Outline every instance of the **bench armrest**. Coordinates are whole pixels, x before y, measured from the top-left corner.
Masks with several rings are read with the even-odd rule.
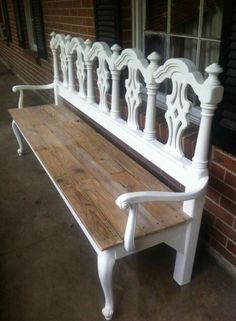
[[[196,199],[204,195],[205,189],[209,178],[203,178],[200,182],[197,188],[186,192],[168,192],[146,191],[126,193],[119,196],[116,200],[116,204],[123,210],[129,209],[128,219],[125,231],[124,242],[124,246],[127,251],[131,251],[135,249],[135,245],[134,242],[136,226],[137,210],[137,205],[140,203],[162,201],[166,202],[181,201],[187,201],[192,199]]]
[[[17,85],[12,88],[12,91],[15,92],[20,92],[20,94],[18,102],[18,108],[23,108],[23,91],[26,90],[43,90],[54,89],[54,83],[50,83],[52,84],[40,85]]]

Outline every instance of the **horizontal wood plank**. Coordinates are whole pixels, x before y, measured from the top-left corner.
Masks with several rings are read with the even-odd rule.
[[[151,190],[164,191],[170,191],[165,185],[98,133],[81,119],[75,112],[64,106],[44,105],[18,109],[10,109],[10,113],[31,146],[43,164],[47,169],[53,180],[73,208],[90,235],[102,251],[123,242],[124,235],[127,218],[127,213],[120,210],[115,203],[116,198],[121,194],[126,192]],[[185,222],[188,218],[181,210],[181,203],[152,203],[139,206],[139,211],[137,223],[136,237],[141,237]]]

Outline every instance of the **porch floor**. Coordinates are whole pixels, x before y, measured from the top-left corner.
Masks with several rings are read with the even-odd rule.
[[[17,106],[17,96],[11,92],[11,86],[23,83],[0,63],[0,227],[0,320],[7,321],[88,321],[102,321],[101,312],[103,297],[97,274],[95,253],[47,176],[28,147],[26,156],[20,158],[16,152],[17,146],[11,128],[11,119],[6,109]],[[112,320],[133,321],[235,321],[236,309],[235,301],[236,283],[204,250],[199,250],[195,264],[192,282],[184,287],[179,287],[172,278],[175,255],[174,251],[162,245],[118,261],[114,270],[115,313]],[[25,105],[37,105],[43,102],[34,94],[30,92],[25,100]]]

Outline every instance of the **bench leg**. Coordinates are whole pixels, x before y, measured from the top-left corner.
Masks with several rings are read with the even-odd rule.
[[[14,120],[12,122],[12,127],[13,131],[18,143],[19,147],[17,151],[19,156],[22,156],[23,152],[23,145],[19,130]]]
[[[113,269],[115,262],[114,252],[112,251],[106,250],[108,251],[102,251],[102,252],[98,254],[98,271],[99,277],[104,294],[105,298],[105,305],[103,309],[102,308],[102,312],[106,320],[111,320],[114,310],[113,292],[112,289],[112,275]]]
[[[193,221],[188,225],[185,236],[185,243],[183,252],[177,252],[176,259],[175,263],[174,276],[175,281],[180,285],[188,284],[191,280],[192,271],[193,267],[196,250],[198,239],[199,231],[201,220],[203,206],[204,202],[204,198],[194,201],[195,205],[200,211],[193,216]]]

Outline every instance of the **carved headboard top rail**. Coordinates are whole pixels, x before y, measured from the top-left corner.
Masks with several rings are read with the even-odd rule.
[[[113,45],[110,49],[105,42],[97,42],[93,43],[89,40],[52,33],[51,43],[50,43],[53,55],[55,100],[57,104],[61,96],[85,114],[168,174],[185,186],[189,187],[189,172],[197,179],[208,174],[207,169],[207,162],[212,118],[217,105],[222,100],[223,88],[220,84],[218,77],[222,70],[217,64],[213,64],[206,68],[208,75],[207,79],[203,78],[202,74],[198,72],[193,62],[183,58],[167,60],[163,65],[159,67],[160,57],[155,51],[145,59],[143,53],[136,49],[126,49],[122,51],[118,45]],[[200,101],[201,119],[194,157],[192,161],[184,157],[181,144],[182,134],[189,124],[189,114],[192,104],[188,97],[188,90],[190,86]],[[165,116],[168,128],[168,139],[166,144],[160,143],[156,138],[156,99],[159,85],[169,78],[172,83],[172,92],[166,95],[167,110]],[[121,69],[128,68],[128,77],[125,82],[125,96],[128,114],[127,121],[121,119],[120,88]],[[139,127],[138,117],[140,108],[143,103],[146,105],[145,123],[143,132]],[[94,78],[94,63],[97,59],[97,86],[99,94],[99,103],[96,104]],[[109,93],[111,97],[111,105],[109,108],[108,99]],[[75,77],[77,77],[78,89],[75,85]],[[147,97],[143,102],[143,96]]]

